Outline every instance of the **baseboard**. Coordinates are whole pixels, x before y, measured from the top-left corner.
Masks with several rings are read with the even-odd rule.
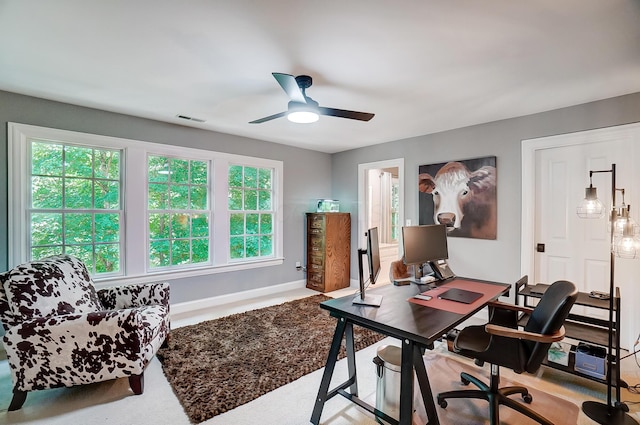
[[[202,299],[174,304],[171,304],[171,315],[177,315],[201,309],[205,309],[248,299],[275,294],[281,292],[303,288],[306,286],[306,280],[300,280],[272,286],[254,289]]]

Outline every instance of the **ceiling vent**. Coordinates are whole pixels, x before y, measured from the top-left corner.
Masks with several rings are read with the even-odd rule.
[[[206,121],[203,119],[197,118],[179,114],[180,115],[176,115],[176,117],[182,119],[196,122],[203,123]]]

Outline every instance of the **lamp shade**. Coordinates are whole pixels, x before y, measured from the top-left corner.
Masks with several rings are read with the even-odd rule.
[[[577,214],[581,218],[588,218],[593,219],[602,218],[605,213],[605,208],[601,201],[597,197],[597,192],[595,187],[591,186],[585,189],[585,196],[584,200],[580,203],[576,210]]]

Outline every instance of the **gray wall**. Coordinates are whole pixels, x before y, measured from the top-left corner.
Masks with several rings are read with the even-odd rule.
[[[295,270],[295,261],[304,261],[304,213],[313,209],[316,198],[331,198],[331,158],[328,154],[267,142],[144,119],[56,102],[0,91],[0,227],[0,272],[8,269],[8,253],[7,144],[7,122],[13,122],[166,144],[170,144],[278,160],[284,162],[284,265],[237,272],[229,272],[172,281],[172,302],[176,303],[304,279],[304,274]]]
[[[494,122],[357,149],[334,154],[332,158],[333,180],[333,197],[341,201],[341,209],[355,214],[357,224],[357,170],[358,164],[404,157],[405,165],[405,217],[411,219],[414,224],[418,224],[418,200],[417,177],[419,165],[486,156],[497,156],[498,190],[498,234],[496,240],[485,240],[461,238],[449,238],[450,263],[455,273],[459,275],[509,282],[515,281],[520,276],[521,209],[521,140],[636,122],[640,121],[640,93],[634,94],[522,117]],[[356,251],[357,247],[357,225],[352,227],[352,248],[351,277],[357,276]]]

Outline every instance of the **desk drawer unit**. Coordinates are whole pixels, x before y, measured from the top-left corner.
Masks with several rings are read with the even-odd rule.
[[[350,248],[351,226],[349,213],[307,213],[307,287],[322,292],[328,292],[349,286],[350,276]]]

